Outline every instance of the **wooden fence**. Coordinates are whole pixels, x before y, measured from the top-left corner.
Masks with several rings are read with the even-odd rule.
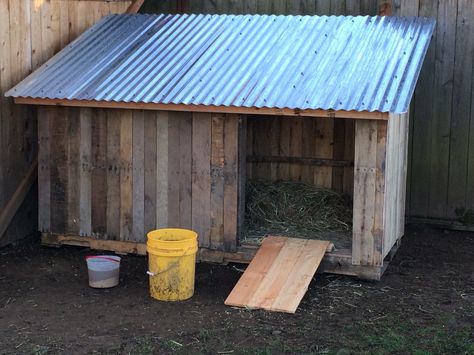
[[[92,0],[83,1],[67,0],[0,0],[0,213],[4,212],[8,203],[37,155],[37,136],[36,109],[12,104],[12,100],[4,97],[4,92],[19,82],[87,28],[107,14],[125,12],[131,1],[127,0],[106,1]],[[2,238],[0,234],[0,245],[10,242],[23,235],[37,231],[35,206],[36,202],[33,194],[29,204],[31,208],[22,208],[20,213]]]
[[[396,14],[433,17],[437,19],[437,27],[427,55],[413,100],[410,145],[409,182],[407,211],[411,219],[417,221],[436,221],[458,227],[472,228],[474,221],[474,86],[474,2],[470,0],[435,0],[429,1],[413,0],[401,2],[396,0],[394,8]]]
[[[474,71],[474,1],[470,0],[315,0],[257,0],[229,1],[225,0],[163,1],[147,0],[142,10],[146,12],[242,13],[311,14],[374,15],[378,13],[408,16],[423,16],[437,18],[437,26],[415,93],[411,111],[407,203],[407,213],[411,220],[440,223],[458,228],[471,228],[467,224],[474,224]]]
[[[381,0],[146,0],[142,8],[142,12],[161,13],[174,13],[178,12],[201,13],[209,13],[214,14],[227,13],[240,14],[244,13],[253,14],[314,14],[327,15],[366,14],[375,15],[378,10],[378,4]]]

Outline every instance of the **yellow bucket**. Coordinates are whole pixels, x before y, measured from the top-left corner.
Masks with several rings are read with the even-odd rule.
[[[147,250],[149,257],[149,269],[150,293],[153,298],[163,301],[176,301],[185,300],[191,298],[194,292],[195,269],[196,255],[198,248],[197,235],[194,231],[182,229],[161,229],[152,231],[147,234]]]

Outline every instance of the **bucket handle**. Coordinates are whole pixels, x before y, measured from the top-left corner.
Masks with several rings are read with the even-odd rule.
[[[176,260],[166,269],[162,271],[155,273],[152,272],[148,270],[147,269],[146,274],[152,277],[162,274],[176,267],[177,267],[179,260],[180,259],[186,255],[188,251],[193,249],[195,247],[190,247],[185,250],[182,252],[184,253],[177,257],[178,260]]]
[[[102,259],[110,261],[118,262],[117,263],[121,261],[119,260],[117,260],[113,258],[105,256],[86,256],[85,259],[87,260],[91,258]]]

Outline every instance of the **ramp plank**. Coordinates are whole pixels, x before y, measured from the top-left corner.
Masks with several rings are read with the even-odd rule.
[[[326,241],[279,237],[267,237],[252,261],[225,302],[226,305],[253,308],[259,308],[267,310],[294,313],[306,292],[310,282],[318,267],[330,243]]]
[[[240,279],[224,303],[227,305],[243,307],[248,307],[247,304],[251,299],[263,279],[270,268],[275,258],[277,257],[286,241],[286,238],[280,237],[275,237],[271,238],[267,238],[263,241],[261,246],[252,261],[249,265],[244,273],[245,277],[241,277]]]

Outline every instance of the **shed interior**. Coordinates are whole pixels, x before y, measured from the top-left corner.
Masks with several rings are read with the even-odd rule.
[[[246,227],[240,237],[243,242],[258,242],[265,234],[282,235],[312,239],[329,240],[338,249],[350,250],[352,246],[352,200],[354,185],[354,120],[328,117],[269,116],[247,115],[246,170],[247,191],[251,190],[246,197]],[[256,222],[263,222],[264,228],[254,227],[249,231],[248,218],[253,219],[255,215]],[[249,207],[248,198],[253,200]],[[305,218],[312,220],[305,224]],[[272,195],[280,193],[285,196]],[[265,193],[265,189],[272,190]]]

